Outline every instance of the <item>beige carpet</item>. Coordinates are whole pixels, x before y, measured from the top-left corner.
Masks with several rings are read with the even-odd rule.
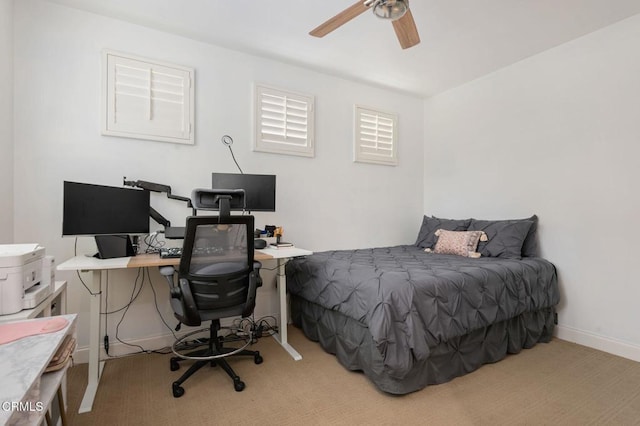
[[[560,340],[538,345],[495,364],[486,365],[475,372],[442,385],[432,386],[406,396],[393,396],[379,392],[362,373],[346,371],[332,355],[325,353],[318,344],[307,340],[299,329],[289,326],[290,342],[304,357],[296,363],[272,338],[263,338],[253,347],[260,350],[264,358],[264,364],[254,365],[252,358],[232,360],[232,366],[247,385],[243,392],[235,392],[231,380],[220,369],[205,367],[184,383],[185,395],[177,399],[172,397],[171,384],[186,368],[173,372],[169,370],[169,355],[140,355],[107,361],[92,412],[77,414],[86,383],[87,364],[70,368],[68,382],[69,419],[72,425],[331,425],[426,425],[494,425],[498,424],[615,425],[640,424],[640,363]]]

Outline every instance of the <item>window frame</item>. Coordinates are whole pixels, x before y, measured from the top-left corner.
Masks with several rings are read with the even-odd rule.
[[[112,50],[105,49],[102,53],[103,57],[102,100],[102,120],[101,133],[104,135],[193,145],[195,141],[194,135],[195,107],[194,99],[195,89],[193,68],[159,61]],[[135,71],[148,70],[150,76],[146,82],[148,87],[138,86],[139,92],[134,95],[126,94],[118,99],[117,82],[117,66],[124,66],[139,67]],[[138,109],[128,117],[125,124],[118,122],[118,113],[125,114],[126,108],[116,109],[118,102],[127,102],[127,96],[136,97],[148,103],[148,119],[143,121],[139,118],[140,108],[131,101],[128,106]],[[154,74],[163,74],[165,79],[172,79],[177,83],[173,85],[177,90],[160,90],[155,88],[155,84],[172,85],[167,80],[160,82],[154,78]],[[179,105],[173,114],[165,107],[160,114],[160,106],[171,103]],[[160,96],[154,101],[154,89]],[[163,117],[170,117],[163,121]],[[148,93],[142,94],[145,89]]]
[[[309,94],[291,91],[262,84],[257,82],[254,86],[254,138],[253,151],[308,157],[315,157],[315,97]],[[283,112],[271,111],[274,115],[270,117],[265,117],[265,109],[263,101],[264,97],[270,97],[273,101],[274,108],[280,107],[284,108],[285,119],[278,121],[274,116]],[[293,118],[290,122],[286,117],[291,109],[292,114],[303,109],[297,107],[305,105],[306,115],[299,117],[300,121],[304,121],[304,138],[300,137],[302,130],[295,129],[297,124]],[[273,129],[281,126],[285,135],[277,135]],[[265,119],[273,122],[272,126],[264,125]],[[285,105],[276,105],[278,101],[283,101]],[[292,127],[290,136],[288,129]],[[269,138],[264,135],[271,135]]]
[[[398,140],[398,118],[397,114],[383,111],[377,109],[356,104],[354,107],[354,141],[353,148],[354,162],[385,165],[397,166],[398,162],[397,150]],[[362,135],[362,128],[364,122],[371,133],[369,140],[363,140]],[[363,121],[363,116],[371,117],[371,121]],[[380,145],[390,145],[390,148],[381,147]],[[390,131],[386,131],[385,127],[391,127]],[[390,136],[383,135],[390,132]],[[381,155],[387,151],[388,155]],[[368,151],[362,149],[367,147]]]

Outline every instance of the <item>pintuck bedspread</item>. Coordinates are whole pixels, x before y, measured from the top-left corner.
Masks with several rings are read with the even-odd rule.
[[[410,245],[392,247],[324,252],[289,262],[286,268],[288,290],[291,294],[294,322],[302,327],[299,309],[309,308],[323,313],[305,313],[308,318],[331,314],[344,319],[350,326],[365,330],[375,359],[357,353],[367,342],[354,345],[352,354],[340,343],[343,354],[339,358],[348,368],[362,370],[383,390],[394,393],[405,393],[424,387],[427,383],[442,382],[443,378],[426,377],[416,382],[416,372],[427,367],[429,358],[441,352],[452,341],[458,347],[462,339],[490,337],[494,325],[503,323],[498,341],[520,339],[507,344],[511,353],[552,337],[554,308],[559,300],[559,294],[555,266],[540,257],[527,257],[520,259],[483,257],[477,259],[445,254],[426,253],[422,248]],[[505,357],[506,353],[480,357],[476,363],[492,362]],[[448,372],[446,380],[478,367],[461,366],[462,371]],[[304,324],[304,333],[318,341],[317,331],[310,331],[311,325]],[[525,335],[530,333],[529,322],[535,323],[533,344]],[[336,352],[334,341],[323,346],[330,352]],[[487,344],[478,342],[478,350],[487,351]],[[348,339],[364,340],[362,336],[351,335]],[[406,387],[399,385],[405,380],[411,384]],[[367,365],[370,361],[381,365]],[[335,335],[345,331],[334,330]],[[376,381],[381,374],[385,378]]]

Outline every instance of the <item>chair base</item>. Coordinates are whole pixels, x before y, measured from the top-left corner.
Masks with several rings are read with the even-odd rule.
[[[191,352],[185,355],[181,355],[174,351],[178,356],[170,358],[170,371],[177,371],[180,367],[179,362],[188,359],[197,359],[180,378],[172,383],[172,392],[174,397],[178,398],[184,395],[185,389],[181,386],[191,375],[209,363],[212,367],[217,366],[221,367],[233,381],[234,388],[238,393],[245,389],[245,384],[230,366],[224,357],[233,356],[253,356],[255,364],[261,364],[263,359],[259,351],[254,351],[243,349],[246,345],[242,349],[226,348],[222,347],[222,343],[217,333],[220,327],[219,320],[213,320],[210,329],[210,336],[207,348]]]

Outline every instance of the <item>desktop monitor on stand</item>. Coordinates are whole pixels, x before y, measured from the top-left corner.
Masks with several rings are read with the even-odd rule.
[[[245,194],[245,209],[250,212],[276,212],[276,175],[266,175],[227,173],[212,173],[212,188],[215,189],[243,190]],[[258,248],[262,248],[266,247],[266,241],[259,238],[254,239],[254,247]]]
[[[102,258],[125,257],[136,255],[131,242],[130,235],[149,234],[150,195],[148,191],[65,181],[63,189],[63,236],[94,236],[98,247],[98,257]]]
[[[276,175],[270,175],[243,174],[231,173],[212,173],[212,189],[244,190],[245,194],[245,209],[250,212],[255,212],[259,211],[268,212],[276,212]]]

